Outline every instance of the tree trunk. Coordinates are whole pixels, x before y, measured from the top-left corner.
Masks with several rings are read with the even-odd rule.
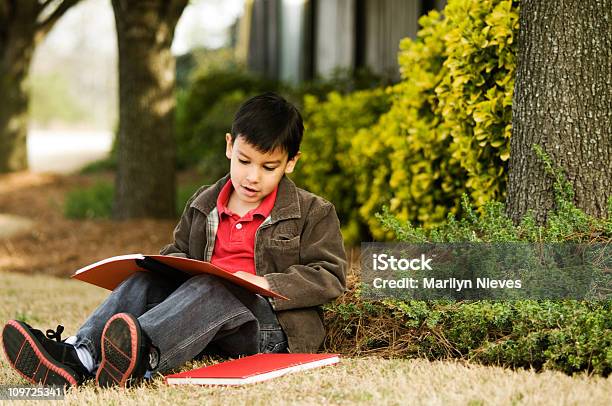
[[[162,1],[144,1],[112,0],[118,37],[119,61],[119,115],[118,164],[114,216],[119,219],[146,217],[164,218],[175,216],[175,172],[174,111],[175,60],[170,51],[175,26],[188,0]]]
[[[41,42],[59,19],[70,8],[80,0],[49,1],[43,2],[36,0],[22,0],[16,1],[0,0],[0,96],[3,100],[0,104],[0,173],[27,169],[27,147],[26,140],[27,136],[29,93],[27,87],[27,79],[33,52],[37,44]]]
[[[606,205],[612,189],[612,32],[610,25],[612,18],[612,0],[580,0],[549,1],[521,0],[517,72],[513,103],[512,131],[508,194],[508,213],[516,223],[531,209],[538,223],[546,221],[546,213],[554,207],[553,183],[550,176],[545,175],[543,165],[535,156],[531,146],[538,144],[551,158],[554,164],[562,169],[575,190],[575,204],[589,214],[599,217],[606,216]]]
[[[28,122],[28,109],[29,95],[26,85],[26,81],[34,47],[33,32],[24,31],[14,32],[10,35],[11,43],[0,48],[0,93],[3,105],[0,109],[0,173],[24,170],[28,167],[27,147],[26,142]]]

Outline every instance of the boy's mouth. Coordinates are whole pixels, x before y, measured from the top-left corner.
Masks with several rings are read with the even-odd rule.
[[[247,192],[251,194],[254,194],[258,192],[258,190],[248,187],[243,185],[242,188]]]

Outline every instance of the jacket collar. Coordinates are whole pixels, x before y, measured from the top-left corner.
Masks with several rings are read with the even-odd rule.
[[[275,204],[270,214],[270,222],[274,223],[278,221],[293,218],[301,218],[301,212],[297,188],[294,183],[284,174],[279,183],[277,195]],[[230,174],[227,174],[213,185],[205,190],[193,200],[190,206],[198,210],[207,216],[215,208],[218,196],[221,190],[230,178]]]

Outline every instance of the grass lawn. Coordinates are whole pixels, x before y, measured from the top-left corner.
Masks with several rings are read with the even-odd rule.
[[[556,372],[513,371],[508,369],[446,362],[430,362],[418,359],[407,360],[371,358],[343,358],[338,366],[303,372],[244,387],[198,387],[194,386],[168,387],[159,376],[150,384],[127,390],[113,389],[100,390],[90,383],[68,393],[64,404],[149,404],[302,404],[307,405],[330,404],[360,404],[389,405],[414,404],[463,404],[467,405],[494,404],[572,404],[605,405],[612,399],[612,377],[604,378],[583,375],[572,377]],[[19,318],[43,330],[62,324],[66,327],[64,337],[74,333],[87,316],[107,295],[107,291],[81,282],[44,275],[0,272],[0,319],[2,323],[11,318]],[[0,384],[21,384],[25,383],[10,367],[3,353],[0,359]],[[199,362],[190,366],[201,366],[205,362]]]

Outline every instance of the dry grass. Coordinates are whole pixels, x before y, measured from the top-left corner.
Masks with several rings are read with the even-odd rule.
[[[513,371],[501,368],[466,365],[454,362],[430,362],[423,360],[389,360],[377,358],[344,358],[340,365],[287,376],[263,383],[244,387],[169,387],[158,377],[149,385],[127,390],[110,389],[102,390],[89,384],[69,393],[64,403],[73,404],[250,404],[373,404],[378,405],[423,404],[431,405],[444,404],[574,404],[605,405],[612,397],[612,378],[580,376],[571,377],[555,372]],[[0,277],[0,321],[4,322],[11,318],[19,317],[42,329],[54,327],[60,323],[65,326],[67,335],[73,333],[89,314],[107,295],[106,291],[80,282],[43,275],[1,272]],[[0,384],[24,384],[23,380],[10,368],[3,355],[0,359]]]

